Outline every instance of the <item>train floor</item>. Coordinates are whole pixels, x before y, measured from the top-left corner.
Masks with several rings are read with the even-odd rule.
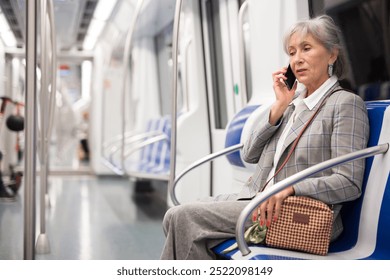
[[[162,219],[167,208],[166,199],[166,184],[159,182],[153,182],[152,187],[144,189],[143,186],[136,185],[127,179],[110,176],[97,177],[93,176],[50,176],[49,180],[48,197],[49,202],[46,207],[46,233],[49,239],[50,253],[40,254],[36,253],[35,259],[40,260],[145,260],[154,260],[159,259],[165,238],[162,228]],[[23,260],[23,243],[24,229],[23,214],[24,196],[22,187],[15,202],[0,202],[0,260]],[[39,200],[36,213],[37,219],[36,231],[38,237],[41,230],[39,219]],[[39,182],[37,182],[37,196],[39,199]]]

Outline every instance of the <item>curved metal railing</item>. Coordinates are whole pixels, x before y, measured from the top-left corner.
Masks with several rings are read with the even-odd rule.
[[[121,160],[122,168],[118,167],[118,170],[122,169],[123,176],[126,172],[124,167],[125,163],[125,155],[124,157],[125,149],[125,145],[126,123],[126,93],[127,75],[126,75],[128,67],[128,62],[131,52],[134,34],[135,28],[142,9],[144,0],[138,0],[132,20],[127,34],[124,48],[124,52],[122,64],[122,100],[121,98],[122,104],[122,114],[121,131],[122,135],[121,144]]]
[[[240,143],[229,147],[217,152],[210,154],[204,158],[200,159],[192,164],[180,173],[174,180],[169,191],[170,196],[174,205],[178,205],[180,204],[178,200],[177,199],[176,194],[175,192],[177,183],[189,172],[196,168],[197,167],[203,164],[211,161],[221,156],[229,154],[241,149],[241,148],[245,145]]]
[[[126,147],[124,151],[124,159],[126,160],[133,154],[141,149],[160,141],[169,141],[168,137],[165,133],[155,130],[157,131],[153,131],[132,135],[128,135],[125,140]],[[116,140],[106,144],[106,149],[110,148],[107,156],[101,159],[102,163],[106,165],[110,169],[118,175],[122,176],[126,174],[131,175],[126,168],[126,161],[124,162],[124,166],[118,167],[118,163],[115,163],[114,156],[123,149],[118,143],[122,142],[122,134]]]
[[[171,131],[170,171],[169,181],[168,186],[168,190],[172,194],[173,184],[175,180],[176,168],[176,154],[177,132],[177,91],[178,69],[178,47],[179,35],[180,17],[182,2],[182,0],[176,0],[175,13],[173,29],[172,56],[173,66],[172,92],[172,103],[171,114],[172,118]],[[174,197],[170,199],[175,199]]]
[[[149,138],[157,136],[163,134],[159,131],[153,131],[151,132],[141,133],[136,135],[132,135],[130,136],[125,139],[125,146],[133,145],[128,148],[130,149],[132,148],[134,144]],[[121,146],[115,144],[122,141],[122,137],[120,140],[115,143],[112,143],[111,146],[108,146],[109,150],[108,159],[112,164],[114,155],[122,149]],[[125,149],[124,154],[125,160],[126,158],[126,154],[128,149],[127,149]]]
[[[315,165],[293,175],[277,183],[271,188],[269,188],[262,192],[254,198],[251,201],[242,211],[238,219],[236,226],[236,238],[239,249],[244,257],[251,252],[244,238],[245,227],[245,223],[254,210],[263,202],[273,195],[298,182],[312,175],[329,168],[348,162],[373,156],[378,154],[382,154],[387,152],[389,148],[389,142],[359,151],[350,153]]]
[[[106,151],[110,149],[114,146],[115,146],[122,141],[123,135],[121,134],[119,134],[104,142],[102,146],[102,152],[103,156],[109,157],[105,154],[105,150]],[[124,139],[128,139],[128,137],[132,137],[136,135],[134,132],[126,132],[124,137],[126,138]]]
[[[248,3],[246,0],[241,6],[238,19],[239,19],[238,33],[239,41],[239,49],[240,71],[240,75],[241,93],[242,103],[244,107],[247,103],[248,94],[247,96],[246,78],[245,55],[245,46],[243,30],[243,18],[245,14],[248,10]]]

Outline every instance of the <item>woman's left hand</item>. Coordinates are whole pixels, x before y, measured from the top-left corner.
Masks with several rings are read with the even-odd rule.
[[[252,214],[252,221],[259,221],[260,226],[266,225],[268,228],[272,222],[277,220],[280,213],[282,204],[284,200],[289,196],[291,196],[295,194],[294,188],[291,186],[271,197],[260,205]]]

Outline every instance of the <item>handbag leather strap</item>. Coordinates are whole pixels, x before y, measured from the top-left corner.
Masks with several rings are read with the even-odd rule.
[[[261,190],[264,190],[265,188],[269,183],[282,169],[287,163],[295,149],[300,139],[304,132],[311,123],[315,117],[316,117],[320,110],[324,105],[328,98],[334,93],[340,91],[350,91],[343,88],[338,88],[329,93],[322,101],[316,110],[311,117],[307,122],[300,132],[297,137],[293,143],[291,148],[285,160],[274,174],[265,184],[262,188]]]

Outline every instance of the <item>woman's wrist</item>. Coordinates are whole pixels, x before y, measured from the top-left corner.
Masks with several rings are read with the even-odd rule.
[[[275,102],[272,106],[270,111],[269,118],[269,123],[274,126],[275,125],[277,124],[280,119],[283,115],[284,111],[286,110],[287,106],[284,105],[277,102]]]

